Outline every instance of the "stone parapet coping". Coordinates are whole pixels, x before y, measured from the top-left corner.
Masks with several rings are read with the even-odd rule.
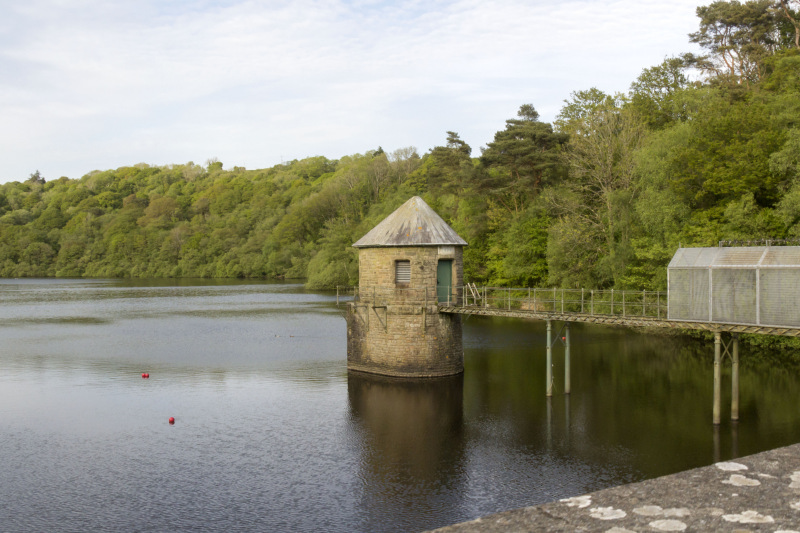
[[[546,504],[499,513],[435,530],[444,533],[533,532],[592,532],[617,533],[680,531],[697,532],[742,532],[800,533],[800,443],[790,446],[653,479],[603,490]]]

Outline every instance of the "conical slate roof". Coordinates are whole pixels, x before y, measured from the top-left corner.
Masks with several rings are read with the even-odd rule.
[[[466,246],[467,244],[434,210],[419,197],[414,196],[387,217],[353,245],[358,248],[375,247],[445,245]]]

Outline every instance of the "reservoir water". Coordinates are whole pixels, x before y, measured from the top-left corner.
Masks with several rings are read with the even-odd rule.
[[[545,332],[543,322],[472,317],[464,321],[465,374],[456,378],[404,381],[346,372],[346,324],[333,294],[305,291],[301,285],[268,283],[90,280],[0,280],[0,530],[12,531],[418,531],[683,470],[800,441],[800,383],[796,371],[749,352],[742,354],[740,423],[732,424],[727,416],[717,430],[711,424],[713,344],[617,328],[572,325],[572,395],[563,396],[563,350],[555,348],[556,394],[550,402],[545,397]]]

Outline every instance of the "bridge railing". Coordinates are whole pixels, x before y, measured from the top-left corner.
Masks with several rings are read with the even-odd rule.
[[[658,291],[606,290],[535,288],[480,287],[473,284],[452,288],[449,298],[440,301],[436,290],[398,287],[375,287],[362,290],[357,287],[337,288],[337,294],[350,296],[356,302],[367,303],[372,306],[379,307],[390,305],[440,305],[460,307],[481,307],[502,310],[526,311],[557,314],[564,313],[606,316],[667,318],[667,293]]]
[[[458,293],[463,295],[461,302],[454,305],[469,307],[480,307],[510,310],[517,310],[547,313],[577,313],[591,315],[667,318],[667,292],[655,291],[564,289],[554,288],[522,288],[480,287],[473,285],[468,285],[459,289]]]
[[[352,297],[352,301],[359,303],[365,303],[375,307],[381,307],[389,305],[438,305],[439,301],[436,290],[423,288],[383,287],[375,287],[364,289],[357,287],[349,287],[346,294]],[[452,287],[450,298],[441,303],[451,303],[458,304],[462,303],[461,288]],[[337,288],[337,294],[345,295],[345,288]]]

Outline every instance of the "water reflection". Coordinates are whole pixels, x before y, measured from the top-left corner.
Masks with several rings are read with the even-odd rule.
[[[796,369],[755,350],[741,352],[740,423],[711,424],[713,344],[616,328],[572,326],[572,395],[563,395],[563,349],[554,350],[556,393],[549,401],[545,395],[545,331],[543,323],[474,317],[464,322],[465,375],[412,382],[345,371],[346,327],[335,305],[335,294],[310,293],[298,285],[207,283],[202,285],[88,280],[0,280],[0,461],[0,523],[8,530],[31,531],[67,530],[420,531],[507,509],[542,503],[756,452],[800,441],[800,383]],[[728,366],[723,375],[723,405],[730,405]],[[169,427],[165,417],[175,415],[179,423]],[[155,512],[171,501],[171,513]]]
[[[713,441],[713,462],[718,462],[724,459],[735,459],[739,457],[739,425],[737,421],[730,422],[730,451],[723,450],[723,441],[726,440],[723,434],[723,429],[718,425],[713,425],[712,429]]]
[[[441,516],[442,504],[452,506],[454,502],[441,500],[451,498],[462,491],[464,482],[463,375],[421,380],[408,380],[351,372],[348,376],[348,398],[352,420],[362,441],[362,456],[359,463],[363,492],[363,505],[374,513],[369,519],[376,529],[385,529],[389,515],[396,521],[398,508],[413,509],[417,515],[411,523],[397,524],[402,529],[423,524],[430,528],[436,525],[435,516]]]

